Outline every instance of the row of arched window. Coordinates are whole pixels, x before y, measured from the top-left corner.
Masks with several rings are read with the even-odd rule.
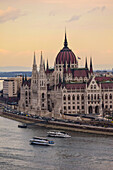
[[[102,99],[105,99],[103,98],[108,99],[112,99],[112,97],[113,99],[112,94],[105,94],[105,96],[102,95]]]
[[[84,100],[84,95],[82,94],[83,95],[79,95],[75,96],[75,95],[70,96],[72,95],[66,95],[68,96],[64,95],[63,98],[63,100]]]
[[[91,85],[91,89],[96,89],[96,85]]]
[[[95,100],[100,99],[100,95],[98,94],[90,94],[92,95],[88,94],[88,100]],[[105,94],[105,96],[102,95],[102,99],[112,99],[112,97],[113,99],[112,94],[107,95],[109,94]]]
[[[90,94],[92,95],[88,94],[88,100],[95,100],[100,99],[100,95],[98,94]]]
[[[25,91],[25,96],[28,96],[28,93],[30,97],[31,93],[27,91]]]

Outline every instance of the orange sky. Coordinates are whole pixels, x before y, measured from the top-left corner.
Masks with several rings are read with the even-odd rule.
[[[40,52],[43,51],[43,56],[46,61],[48,57],[50,67],[54,65],[55,58],[60,49],[63,47],[65,28],[66,26],[69,48],[78,56],[82,58],[79,61],[79,66],[84,65],[85,59],[87,55],[89,63],[90,56],[92,56],[95,70],[97,68],[111,69],[113,66],[113,0],[49,0],[17,0],[19,1],[11,0],[0,0],[0,67],[4,66],[19,66],[32,67],[33,54],[36,50],[37,63],[39,64],[40,58]]]

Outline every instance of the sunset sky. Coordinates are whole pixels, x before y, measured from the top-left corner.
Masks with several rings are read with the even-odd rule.
[[[66,27],[68,43],[70,48],[75,54],[75,55],[80,57],[79,64],[80,66],[84,65],[85,59],[87,55],[88,63],[91,55],[92,56],[95,69],[109,69],[113,68],[113,0],[0,0],[0,67],[13,66],[29,67],[30,69],[32,66],[33,56],[35,50],[36,54],[37,63],[39,66],[40,58],[40,54],[42,50],[45,63],[48,57],[50,67],[53,66],[57,54],[63,47],[65,28]]]

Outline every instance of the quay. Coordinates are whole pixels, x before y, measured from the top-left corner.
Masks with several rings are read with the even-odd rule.
[[[4,112],[0,111],[0,116],[3,117],[18,121],[24,123],[25,123],[30,126],[31,125],[39,126],[48,128],[59,129],[73,131],[87,133],[97,134],[104,135],[108,135],[113,136],[113,126],[111,122],[99,122],[101,123],[97,126],[96,127],[96,123],[95,121],[91,124],[83,124],[87,122],[82,121],[80,124],[76,124],[76,122],[74,123],[62,122],[50,120],[49,121],[45,120],[36,119],[29,117],[19,115],[11,113]]]

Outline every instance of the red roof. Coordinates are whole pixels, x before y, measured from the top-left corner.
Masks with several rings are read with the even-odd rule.
[[[107,77],[103,76],[104,77],[95,77],[95,80],[100,82],[105,81],[112,81],[112,78],[111,77]]]
[[[68,83],[70,84],[66,84],[64,85],[66,89],[85,89],[86,88],[86,84],[84,83]]]
[[[102,83],[101,85],[102,89],[113,89],[113,82],[105,82],[107,83]]]
[[[64,47],[58,54],[56,58],[56,64],[62,64],[60,63],[65,64],[66,64],[67,61],[67,64],[71,64],[69,63],[74,64],[74,63],[77,64],[78,63],[75,55],[68,47]]]
[[[85,68],[81,69],[83,68],[79,69],[74,69],[73,72],[74,70],[73,75],[75,77],[88,77],[89,70]]]

